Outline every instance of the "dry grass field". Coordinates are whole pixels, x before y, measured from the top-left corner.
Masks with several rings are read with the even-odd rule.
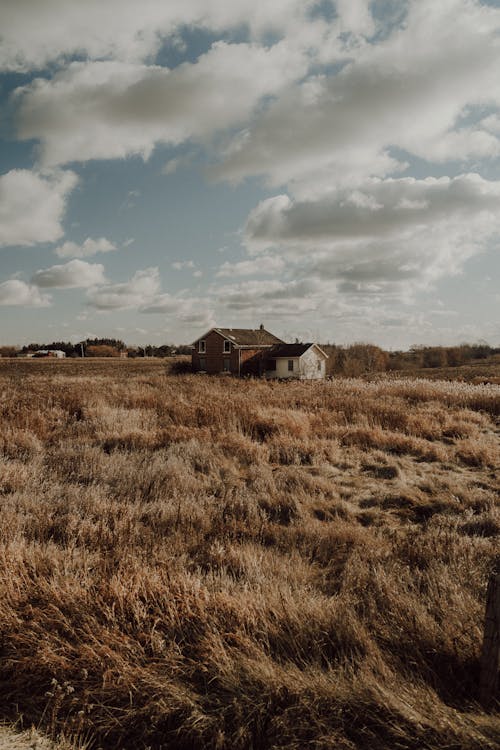
[[[500,354],[483,361],[478,361],[471,363],[453,367],[420,368],[404,371],[396,371],[389,374],[388,377],[409,377],[422,378],[436,380],[440,379],[461,381],[476,384],[493,384],[500,385]]]
[[[251,750],[313,748],[319,750],[492,750],[500,747],[499,713],[483,714],[476,701],[487,575],[499,548],[500,389],[499,385],[405,379],[337,380],[320,383],[279,383],[169,374],[164,361],[0,361],[0,719],[84,739],[90,748]]]

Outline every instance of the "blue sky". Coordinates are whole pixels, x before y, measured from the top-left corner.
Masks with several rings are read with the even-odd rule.
[[[391,348],[483,340],[500,345],[500,3],[471,0],[336,0],[274,0],[273,4],[238,0],[144,0],[139,10],[133,0],[3,0],[0,10],[0,335],[1,344],[111,336],[135,343],[189,342],[211,326],[257,327],[261,322],[280,337],[347,343],[366,340]]]

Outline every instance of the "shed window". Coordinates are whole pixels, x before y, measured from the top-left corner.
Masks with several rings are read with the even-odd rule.
[[[230,371],[231,363],[230,359],[228,358],[224,358],[223,363],[223,369],[225,372],[229,372]]]
[[[230,353],[231,351],[231,342],[228,340],[224,340],[223,345],[223,353]]]
[[[288,360],[288,370],[289,372],[293,372],[294,368],[294,360],[292,359],[293,360]]]
[[[199,359],[199,364],[201,372],[206,370],[206,357],[205,359],[204,357]]]
[[[317,367],[318,371],[321,371],[322,367],[321,369],[321,360],[318,360],[317,363]]]
[[[199,350],[198,348],[199,353],[205,353],[206,351],[206,340],[200,340],[199,343]]]

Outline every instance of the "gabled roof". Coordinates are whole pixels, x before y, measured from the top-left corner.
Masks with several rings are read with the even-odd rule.
[[[263,328],[255,329],[243,329],[221,328],[216,328],[215,330],[223,335],[223,336],[239,346],[263,345],[272,345],[282,343],[282,340],[277,337]]]
[[[284,358],[299,357],[303,355],[309,348],[314,347],[327,359],[327,355],[316,343],[294,343],[292,344],[285,344],[279,345],[272,349],[269,355],[272,358]]]
[[[237,346],[245,347],[260,346],[265,346],[267,347],[283,343],[283,341],[263,328],[255,329],[223,328],[216,327],[211,329],[205,334],[197,339],[195,343],[201,339],[205,338],[213,331],[214,331]]]

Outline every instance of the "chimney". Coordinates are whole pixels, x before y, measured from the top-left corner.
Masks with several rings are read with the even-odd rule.
[[[260,325],[260,330],[263,331],[264,329],[264,325],[262,322]]]

